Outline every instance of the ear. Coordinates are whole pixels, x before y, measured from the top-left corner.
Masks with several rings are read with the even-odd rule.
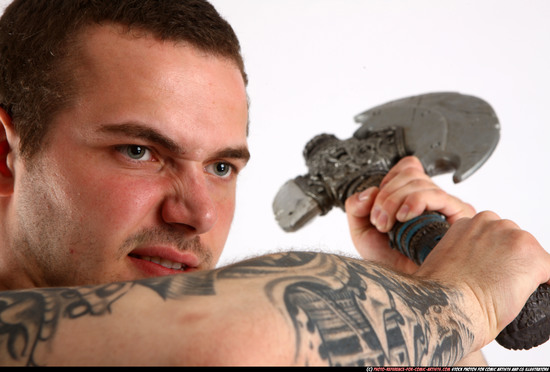
[[[0,108],[0,187],[0,196],[10,196],[13,192],[14,181],[13,172],[13,154],[9,156],[17,141],[17,136],[15,133],[12,123],[11,118],[4,109]]]

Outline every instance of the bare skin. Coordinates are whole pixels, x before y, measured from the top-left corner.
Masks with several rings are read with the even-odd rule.
[[[388,248],[378,234],[388,226],[375,217],[376,232],[370,223],[372,207],[382,203],[390,221],[406,201],[415,212],[419,203],[430,209],[450,208],[446,214],[457,221],[419,270],[402,261],[387,265],[326,254],[294,252],[265,256],[214,270],[227,236],[234,211],[236,176],[249,159],[246,147],[247,105],[244,84],[238,68],[228,61],[196,51],[185,45],[161,42],[146,35],[121,34],[117,27],[104,26],[86,30],[80,89],[73,106],[57,115],[39,159],[31,162],[18,156],[18,138],[8,116],[1,112],[2,136],[10,148],[0,175],[0,216],[2,220],[0,250],[0,281],[6,290],[0,293],[0,362],[12,365],[452,365],[490,342],[516,315],[533,289],[550,279],[550,257],[531,235],[490,212],[459,218],[472,212],[443,192],[434,191],[423,175],[408,166],[387,176],[390,181],[361,201],[349,224],[357,249],[365,257]],[[163,267],[167,264],[183,264],[183,270]],[[146,258],[165,259],[160,265]]]
[[[56,116],[39,156],[28,161],[17,155],[18,138],[7,115],[1,114],[3,133],[12,149],[6,160],[11,173],[3,179],[1,218],[1,250],[0,281],[5,289],[101,283],[175,274],[185,271],[213,268],[221,255],[234,214],[237,176],[248,160],[247,139],[247,99],[243,80],[238,68],[229,61],[204,54],[188,46],[123,33],[115,26],[93,27],[87,31],[78,72],[80,89],[73,105]],[[145,259],[167,260],[175,269]]]
[[[396,250],[390,249],[387,233],[396,221],[405,222],[418,216],[426,210],[437,211],[445,215],[450,224],[455,222],[462,218],[471,218],[476,214],[475,209],[470,205],[444,192],[425,173],[422,165],[416,157],[408,157],[401,160],[386,176],[381,183],[380,187],[373,187],[348,199],[346,203],[346,210],[351,236],[358,253],[365,259],[387,265],[393,269],[404,273],[411,274],[415,273],[419,267],[408,258]],[[466,356],[455,365],[473,365],[478,366],[488,364],[480,351]]]
[[[2,350],[1,359],[4,364],[55,365],[67,364],[218,365],[452,365],[489,343],[517,313],[537,281],[548,281],[549,256],[530,235],[492,213],[485,212],[474,217],[457,221],[415,275],[404,275],[372,262],[322,254],[297,252],[266,256],[216,270],[89,287],[42,289],[1,292]],[[514,270],[501,271],[511,261],[517,263]],[[487,249],[472,249],[480,240]],[[537,260],[536,264],[528,264],[525,254]]]
[[[475,209],[470,205],[446,193],[433,182],[425,173],[419,160],[414,157],[408,157],[403,159],[394,167],[390,171],[383,180],[379,188],[374,187],[366,190],[348,199],[346,203],[346,209],[351,236],[355,246],[362,257],[389,265],[394,269],[405,273],[412,274],[418,270],[418,266],[405,256],[396,250],[389,249],[387,233],[396,221],[404,222],[418,216],[427,210],[439,212],[446,216],[449,223],[453,224],[461,218],[472,218],[476,213]]]

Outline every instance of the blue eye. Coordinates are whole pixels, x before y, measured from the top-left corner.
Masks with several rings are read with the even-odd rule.
[[[206,170],[210,173],[219,177],[224,178],[228,177],[232,174],[233,168],[233,166],[227,163],[223,162],[218,162],[210,164],[206,168]]]

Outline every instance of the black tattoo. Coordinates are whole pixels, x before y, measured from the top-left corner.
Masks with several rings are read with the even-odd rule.
[[[176,299],[183,296],[202,295],[214,295],[215,293],[214,287],[215,275],[215,271],[209,271],[199,274],[201,275],[185,275],[185,277],[177,277],[181,280],[175,280],[176,277],[170,276],[159,277],[136,281],[136,283],[151,289],[161,296],[164,299]]]
[[[85,316],[100,316],[111,312],[111,305],[129,291],[133,283],[113,283],[106,285],[81,287],[77,289],[66,288],[0,292],[0,360],[6,364],[21,362],[29,366],[35,366],[34,353],[39,343],[49,341],[55,334],[59,321],[63,318],[73,319]]]
[[[308,365],[313,357],[320,357],[330,365],[451,365],[463,357],[465,345],[473,342],[473,335],[469,330],[469,320],[450,298],[450,290],[436,284],[396,275],[389,270],[357,260],[309,252],[292,252],[257,258],[212,271],[142,280],[132,282],[74,288],[56,288],[6,292],[0,292],[0,361],[6,364],[38,365],[34,353],[39,344],[50,342],[55,335],[60,321],[88,316],[104,316],[110,313],[113,304],[136,286],[149,288],[165,300],[176,300],[185,296],[216,296],[216,283],[229,280],[261,279],[265,281],[265,294],[288,320],[294,331],[296,343],[295,361]]]
[[[464,356],[464,346],[473,342],[474,335],[470,331],[468,318],[449,298],[449,290],[430,282],[419,283],[418,279],[408,280],[401,276],[397,279],[390,271],[376,266],[366,267],[364,262],[328,255],[301,252],[269,256],[222,270],[218,278],[242,278],[248,275],[267,275],[291,267],[309,267],[313,274],[305,276],[285,276],[269,281],[266,285],[266,294],[276,306],[282,303],[275,293],[284,292],[283,301],[286,312],[294,328],[297,345],[295,358],[308,365],[308,353],[317,353],[331,365],[452,365]]]

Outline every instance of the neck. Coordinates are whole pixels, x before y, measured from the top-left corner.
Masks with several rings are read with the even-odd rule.
[[[0,291],[33,288],[36,286],[26,273],[27,271],[21,262],[21,257],[17,258],[16,253],[18,250],[14,243],[13,234],[13,226],[10,222],[11,220],[8,211],[5,200],[0,200],[0,286]]]

